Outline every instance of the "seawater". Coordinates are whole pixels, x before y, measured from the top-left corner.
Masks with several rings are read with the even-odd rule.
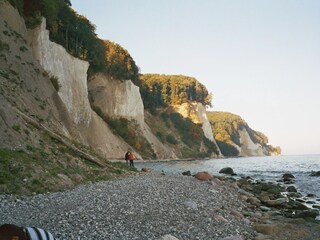
[[[173,161],[141,162],[135,164],[137,168],[142,168],[144,167],[151,168],[157,171],[163,171],[169,173],[181,173],[189,170],[193,174],[200,171],[207,171],[214,175],[222,175],[218,172],[225,167],[231,167],[239,177],[245,176],[249,176],[255,179],[270,181],[279,181],[284,173],[292,173],[295,177],[295,185],[300,192],[306,195],[309,194],[314,194],[320,199],[320,177],[311,177],[310,175],[312,171],[320,171],[320,155],[304,155],[294,156],[286,155],[284,156],[252,157],[246,157],[232,158],[184,161]]]

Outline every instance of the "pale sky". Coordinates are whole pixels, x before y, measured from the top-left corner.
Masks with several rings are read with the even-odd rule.
[[[96,32],[100,38],[116,42],[129,51],[142,73],[180,74],[194,77],[204,84],[213,95],[213,110],[231,112],[241,116],[253,129],[264,133],[269,139],[270,144],[281,147],[284,155],[291,154],[320,154],[320,1],[316,0],[174,0],[72,0],[72,6],[78,13],[87,17],[97,28]]]

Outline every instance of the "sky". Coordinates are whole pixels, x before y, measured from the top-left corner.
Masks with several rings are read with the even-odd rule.
[[[241,116],[252,129],[262,132],[267,136],[271,145],[281,147],[283,155],[312,154],[320,154],[320,1],[315,0],[177,0],[71,0],[72,8],[81,15],[86,16],[96,27],[96,32],[101,39],[107,39],[115,42],[127,49],[139,67],[141,73],[180,74],[194,77],[206,86],[213,95],[213,108],[208,110],[230,112]]]

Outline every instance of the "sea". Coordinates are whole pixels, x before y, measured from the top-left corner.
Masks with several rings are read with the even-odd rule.
[[[135,162],[135,167],[140,168],[150,168],[156,171],[162,171],[166,173],[181,173],[185,171],[190,171],[194,174],[200,171],[206,171],[216,176],[223,175],[218,172],[225,167],[231,167],[237,175],[237,177],[244,177],[249,176],[254,179],[276,182],[282,179],[282,175],[285,173],[290,173],[294,175],[295,179],[295,187],[305,196],[309,194],[315,194],[314,198],[319,204],[320,200],[320,177],[309,176],[312,171],[320,171],[320,155],[284,155],[282,156],[247,157],[211,159],[200,160],[156,161]]]

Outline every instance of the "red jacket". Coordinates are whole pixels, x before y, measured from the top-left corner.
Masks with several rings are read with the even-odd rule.
[[[130,160],[134,160],[135,158],[133,153],[129,153],[128,158]]]

